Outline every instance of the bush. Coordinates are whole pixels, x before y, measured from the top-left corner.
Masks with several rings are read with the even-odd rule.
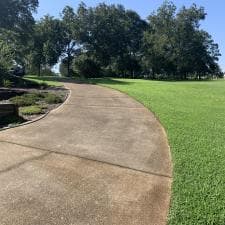
[[[48,104],[58,104],[63,102],[63,99],[59,96],[52,93],[46,93],[44,97],[44,101]]]
[[[3,81],[3,87],[7,88],[11,88],[13,86],[13,82],[9,81],[11,80],[5,79]]]
[[[6,68],[0,63],[0,85],[3,85],[5,78],[6,80],[9,75]]]
[[[42,112],[42,108],[40,106],[36,105],[32,105],[32,106],[21,107],[19,110],[20,114],[25,115],[30,115],[41,114]]]
[[[57,74],[50,69],[46,68],[44,69],[42,69],[41,72],[41,76],[57,76]]]
[[[60,75],[64,77],[70,77],[75,76],[73,69],[72,69],[70,65],[69,73],[68,75],[67,61],[67,57],[65,60],[64,58],[61,62],[59,67]],[[71,60],[72,62],[72,59]]]
[[[101,69],[100,65],[97,61],[97,60],[92,57],[86,56],[88,55],[83,54],[76,58],[75,59],[73,63],[73,68],[74,70],[79,76],[87,78],[94,78],[101,77]]]
[[[42,93],[36,92],[38,93],[32,93],[26,94],[19,96],[14,97],[8,100],[12,101],[11,102],[19,107],[31,106],[34,105],[38,104],[38,102],[42,101],[47,103],[48,104],[58,104],[63,102],[63,99],[59,96],[55,94],[51,93]]]
[[[68,76],[68,73],[66,65],[64,61],[63,60],[60,64],[59,69],[61,76],[65,77]]]
[[[35,105],[37,101],[39,101],[41,98],[38,93],[31,93],[29,94],[25,94],[21,96],[17,96],[10,99],[11,102],[19,107],[28,106]]]

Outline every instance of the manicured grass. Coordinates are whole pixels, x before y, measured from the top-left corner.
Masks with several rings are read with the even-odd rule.
[[[98,84],[114,88],[124,92],[135,98],[156,114],[166,129],[171,147],[174,171],[173,172],[173,192],[169,220],[170,225],[225,225],[225,80],[218,81],[166,82],[161,81],[129,80],[118,79],[116,80],[102,79],[94,81]]]
[[[50,86],[54,86],[59,87],[64,85],[61,82],[64,80],[60,77],[48,76],[42,76],[40,77],[32,75],[26,75],[28,76],[23,77],[27,80],[39,83],[40,84],[46,84]]]

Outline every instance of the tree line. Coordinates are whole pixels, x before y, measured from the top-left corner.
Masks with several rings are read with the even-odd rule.
[[[179,9],[170,1],[166,1],[154,12],[150,14],[146,20],[142,19],[134,10],[127,10],[121,5],[109,5],[102,3],[94,7],[88,7],[82,2],[76,10],[66,5],[58,19],[48,15],[35,22],[33,14],[37,10],[38,0],[15,1],[11,0],[1,0],[0,5],[0,72],[3,76],[15,64],[25,69],[27,73],[41,75],[51,74],[51,68],[60,62],[60,71],[63,76],[73,76],[96,77],[108,76],[113,77],[159,79],[177,79],[181,80],[217,77],[222,75],[218,62],[220,54],[218,45],[213,40],[209,33],[200,28],[201,21],[205,20],[206,13],[203,7],[197,7],[194,3],[190,8],[183,7]]]

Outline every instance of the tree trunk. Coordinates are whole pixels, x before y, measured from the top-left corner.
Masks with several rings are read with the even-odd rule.
[[[40,78],[41,74],[41,64],[39,62],[38,69],[38,75]]]
[[[70,77],[70,55],[68,53],[67,64],[67,76]]]
[[[155,70],[156,69],[152,68],[152,79],[155,80]]]

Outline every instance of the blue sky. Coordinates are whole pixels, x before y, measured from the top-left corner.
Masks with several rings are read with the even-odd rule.
[[[225,28],[224,30],[225,14],[224,12],[225,8],[225,1],[223,0],[175,0],[173,1],[178,8],[182,6],[182,5],[189,6],[193,3],[195,3],[199,6],[205,7],[207,14],[208,14],[206,20],[202,23],[202,27],[210,33],[215,41],[215,42],[219,44],[221,55],[219,63],[224,72],[225,70]],[[108,4],[120,4],[124,5],[128,9],[132,9],[138,12],[142,17],[142,18],[146,18],[150,13],[158,8],[162,4],[163,0],[119,0],[121,1],[115,0],[107,0],[103,1],[95,0],[82,0],[88,6],[94,6],[100,2],[104,2]],[[64,6],[69,5],[75,8],[79,5],[80,1],[74,0],[39,0],[40,5],[38,11],[37,15],[34,17],[39,18],[46,14],[49,14],[53,16],[58,17]]]

